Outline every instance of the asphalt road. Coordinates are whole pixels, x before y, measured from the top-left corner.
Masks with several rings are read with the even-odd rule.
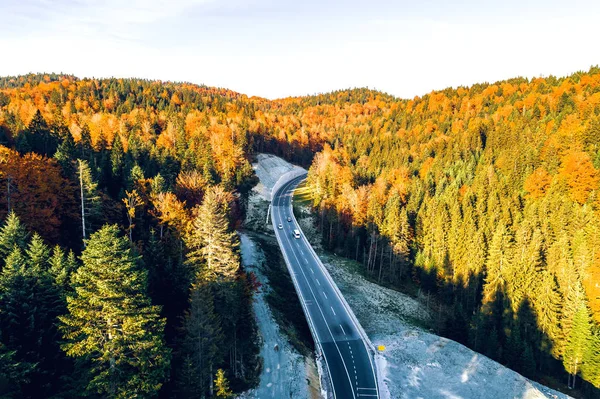
[[[348,313],[332,284],[334,284],[324,267],[310,246],[303,233],[299,239],[294,237],[293,230],[300,229],[292,212],[291,201],[294,189],[306,176],[304,175],[289,181],[273,194],[271,219],[282,251],[290,267],[297,292],[302,303],[314,338],[320,347],[332,381],[334,399],[379,398],[373,361],[355,323]]]

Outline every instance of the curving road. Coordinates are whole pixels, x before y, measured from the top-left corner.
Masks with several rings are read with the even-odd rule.
[[[359,326],[344,303],[334,283],[302,232],[300,238],[294,238],[293,229],[300,229],[292,211],[291,200],[294,188],[307,176],[302,175],[287,182],[273,194],[271,216],[277,238],[311,329],[312,335],[322,354],[332,382],[334,399],[379,398],[375,370],[372,357],[360,333]]]

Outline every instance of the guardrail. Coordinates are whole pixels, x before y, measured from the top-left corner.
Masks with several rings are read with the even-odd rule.
[[[295,224],[301,232],[302,239],[306,242],[309,249],[317,261],[317,264],[328,281],[333,288],[335,293],[346,310],[363,341],[370,352],[370,359],[375,375],[378,391],[382,381],[377,370],[377,365],[375,359],[377,352],[374,346],[339,289],[310,243],[307,239],[295,217],[293,210],[293,205],[291,200],[290,205],[291,214],[294,219]],[[303,170],[293,170],[281,176],[273,187],[271,194],[271,201],[273,196],[280,188],[291,180],[307,173]],[[284,251],[282,251],[289,271],[294,283],[297,292],[300,292],[299,288],[296,281],[290,264]],[[308,314],[308,310],[304,308],[305,304],[301,301],[303,309],[312,331],[314,327]],[[279,236],[275,234],[281,248],[283,248]],[[271,219],[274,227],[275,222],[273,214],[271,214]],[[313,333],[313,337],[317,343],[316,333]],[[320,342],[317,344],[321,352]]]
[[[308,323],[311,334],[316,345],[317,357],[325,359],[323,355],[323,350],[314,325],[302,296],[300,288],[286,252],[282,250],[282,252],[286,266],[291,277],[294,286],[300,298],[300,303],[306,319]],[[302,170],[290,171],[280,177],[274,186],[271,192],[271,202],[274,193],[275,193],[285,184],[291,180],[306,173],[306,172]],[[278,234],[274,233],[280,247],[283,248],[282,242]],[[275,221],[274,212],[271,212],[271,220],[274,227],[275,227]],[[322,367],[318,367],[320,372]],[[333,392],[333,383],[331,387]],[[334,398],[335,398],[335,394],[333,393]]]

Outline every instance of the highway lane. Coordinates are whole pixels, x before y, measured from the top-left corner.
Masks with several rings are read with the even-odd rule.
[[[294,238],[293,229],[301,230],[292,212],[291,201],[294,188],[307,176],[303,175],[289,181],[273,194],[271,217],[280,246],[291,270],[292,276],[315,340],[320,347],[332,381],[334,399],[379,398],[373,360],[355,322],[349,314],[325,269],[302,233],[300,238]]]

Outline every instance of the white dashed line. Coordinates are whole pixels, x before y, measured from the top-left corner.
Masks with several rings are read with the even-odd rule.
[[[336,314],[333,308],[334,307],[330,307],[335,317]]]

